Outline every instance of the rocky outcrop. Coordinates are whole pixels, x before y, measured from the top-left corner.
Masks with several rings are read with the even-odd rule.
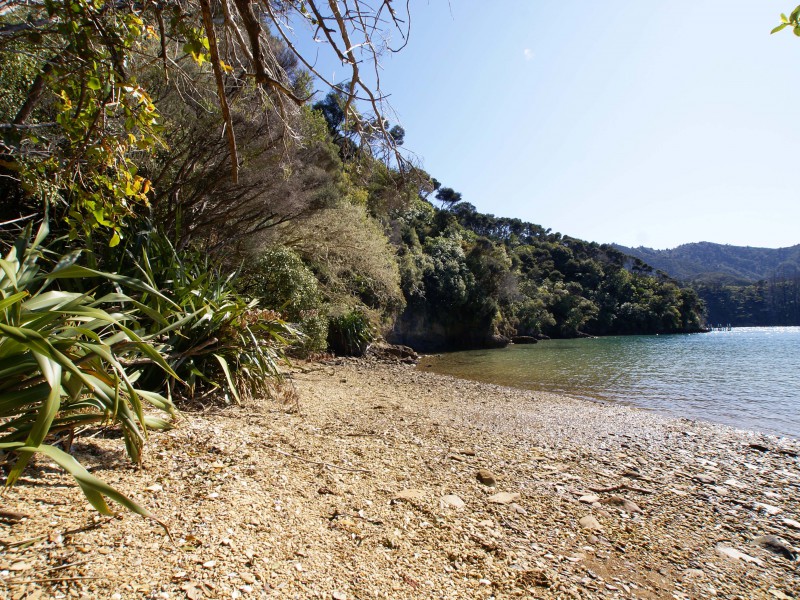
[[[378,360],[391,361],[400,361],[410,363],[415,363],[419,358],[418,354],[411,347],[398,344],[391,344],[384,342],[376,342],[369,345],[366,351],[366,356],[378,358]]]

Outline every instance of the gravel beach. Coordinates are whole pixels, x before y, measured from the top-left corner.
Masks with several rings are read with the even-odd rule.
[[[74,454],[98,476],[138,500],[168,524],[174,543],[157,524],[125,512],[114,518],[97,517],[69,478],[41,458],[4,497],[0,517],[0,596],[10,598],[323,598],[339,600],[377,598],[800,598],[800,442],[668,417],[641,410],[489,385],[423,372],[407,364],[341,359],[329,363],[297,366],[291,376],[299,402],[284,407],[271,403],[184,413],[172,431],[152,434],[143,467],[135,468],[125,460],[123,440],[100,436],[75,442]]]

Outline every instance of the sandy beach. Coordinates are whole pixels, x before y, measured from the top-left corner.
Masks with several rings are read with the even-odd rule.
[[[296,366],[292,374],[298,405],[279,406],[272,402],[184,413],[172,431],[152,434],[143,467],[135,468],[126,461],[122,439],[99,436],[77,440],[73,453],[96,474],[137,500],[168,523],[174,544],[157,524],[125,512],[114,518],[98,517],[70,479],[42,459],[3,498],[3,520],[0,524],[0,596],[10,598],[322,598],[340,600],[376,598],[800,598],[797,552],[800,541],[800,442],[667,417],[641,410],[483,384],[417,371],[413,365],[341,359],[330,363]]]

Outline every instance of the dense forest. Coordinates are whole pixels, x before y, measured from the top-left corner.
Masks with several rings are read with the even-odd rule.
[[[656,267],[695,289],[707,308],[707,317],[710,324],[742,326],[800,325],[800,245],[776,249],[733,246],[702,242],[683,245],[671,250],[655,250],[647,248],[629,248],[615,246],[618,250]]]
[[[538,225],[477,212],[474,206],[461,200],[451,188],[439,188],[436,194],[444,206],[438,210],[423,199],[417,200],[418,211],[401,219],[399,252],[403,289],[407,304],[391,335],[396,339],[426,348],[440,348],[490,345],[514,336],[574,337],[580,335],[694,332],[701,327],[702,307],[695,292],[662,275],[653,274],[650,268],[607,245],[599,245],[551,232]]]
[[[280,393],[280,364],[287,355],[360,354],[380,335],[424,349],[501,345],[513,336],[568,336],[693,331],[701,326],[702,305],[696,294],[615,249],[553,233],[537,225],[479,213],[453,189],[443,186],[401,152],[405,130],[383,118],[382,93],[362,76],[390,47],[390,30],[407,39],[406,22],[388,0],[372,4],[187,0],[181,2],[132,4],[85,0],[47,0],[0,9],[0,223],[4,257],[0,266],[0,448],[13,456],[7,483],[15,482],[34,453],[45,453],[73,475],[94,507],[107,513],[106,496],[144,515],[146,511],[92,476],[64,451],[74,435],[111,423],[121,428],[130,457],[139,462],[148,430],[168,427],[177,405],[197,400],[230,402]],[[291,36],[305,26],[350,70],[345,82],[325,82]]]

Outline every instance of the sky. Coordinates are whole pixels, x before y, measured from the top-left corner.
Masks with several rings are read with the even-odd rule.
[[[763,247],[784,247],[800,243],[800,206],[797,173],[800,150],[800,76],[800,40],[788,30],[770,36],[781,12],[790,12],[796,6],[789,0],[712,1],[708,0],[629,1],[517,0],[411,0],[411,37],[405,50],[383,58],[382,87],[406,132],[404,147],[415,154],[429,173],[483,212],[526,220],[584,240],[663,248],[699,241]]]

